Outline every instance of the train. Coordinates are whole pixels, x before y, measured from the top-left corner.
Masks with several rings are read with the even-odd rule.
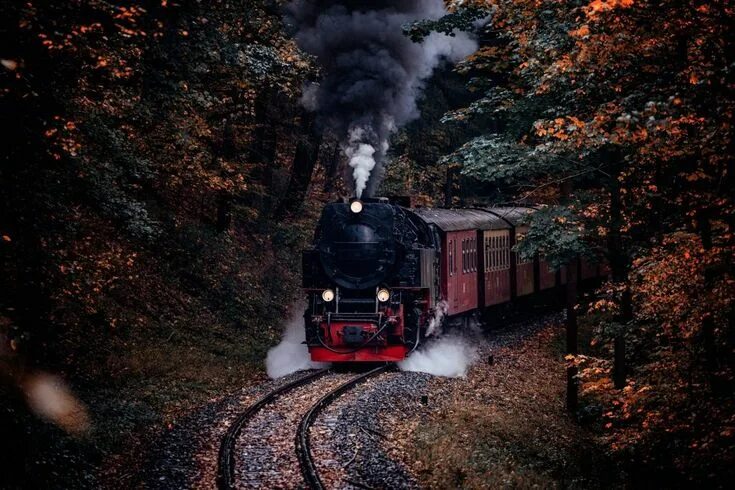
[[[467,324],[470,318],[483,316],[499,307],[530,301],[537,297],[559,291],[566,282],[565,270],[552,270],[542,256],[527,261],[514,252],[514,245],[528,232],[527,215],[537,210],[533,207],[443,208],[411,207],[407,200],[382,198],[354,199],[325,205],[316,228],[313,243],[302,254],[303,289],[307,299],[304,315],[305,340],[311,359],[317,362],[343,363],[364,362],[397,362],[406,358],[428,337],[435,334],[445,324]],[[580,258],[578,272],[580,281],[596,278],[605,272],[599,265]]]

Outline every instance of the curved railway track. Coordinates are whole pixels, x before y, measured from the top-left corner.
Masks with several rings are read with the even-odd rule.
[[[317,468],[311,453],[309,430],[319,413],[335,399],[355,386],[361,383],[371,377],[392,369],[393,365],[384,365],[357,376],[342,384],[329,392],[316,402],[307,412],[302,419],[297,430],[296,441],[296,449],[304,478],[310,488],[314,490],[321,490],[325,488],[319,476]]]
[[[218,464],[217,485],[220,490],[226,490],[237,488],[236,475],[236,443],[243,429],[251,419],[267,405],[291,391],[308,384],[330,373],[330,369],[323,369],[297,379],[275,389],[266,394],[240,414],[227,431],[220,446],[218,458]],[[392,369],[392,365],[384,365],[354,377],[336,387],[328,392],[309,408],[299,423],[295,439],[295,448],[303,477],[309,488],[320,489],[324,488],[311,453],[309,430],[311,425],[322,410],[338,397],[352,388],[371,377]]]
[[[227,490],[235,488],[235,444],[240,433],[245,424],[260,410],[266,405],[274,401],[280,396],[294,389],[307,384],[327,374],[329,370],[323,369],[297,379],[273,390],[269,392],[247,408],[233,423],[229,428],[222,441],[219,452],[218,459],[218,471],[217,480],[218,488],[222,490]]]

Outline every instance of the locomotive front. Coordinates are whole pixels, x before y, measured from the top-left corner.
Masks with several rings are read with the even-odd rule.
[[[312,360],[329,362],[376,361],[399,361],[418,345],[438,292],[436,238],[426,223],[409,210],[389,203],[383,199],[328,204],[324,209],[318,225],[313,247],[303,253],[303,275],[308,304],[305,314],[306,340]]]

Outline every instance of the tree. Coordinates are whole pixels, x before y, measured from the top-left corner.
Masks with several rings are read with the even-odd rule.
[[[557,268],[578,254],[610,263],[611,281],[601,289],[589,315],[597,320],[603,338],[615,341],[615,383],[624,399],[634,392],[625,381],[624,358],[638,362],[632,375],[653,382],[653,357],[666,355],[683,383],[659,384],[673,400],[684,386],[695,387],[690,378],[700,371],[720,372],[718,376],[732,380],[733,370],[723,371],[725,353],[734,346],[725,334],[733,306],[722,294],[733,296],[732,270],[733,232],[733,98],[735,39],[729,26],[735,14],[729,2],[606,0],[569,2],[502,1],[462,3],[485,8],[491,15],[483,47],[460,68],[473,75],[470,88],[480,94],[472,104],[445,115],[446,124],[489,128],[442,159],[446,165],[461,165],[465,176],[499,189],[495,202],[532,202],[546,206],[532,216],[533,231],[517,248],[526,258],[540,252]],[[679,347],[691,353],[687,363],[668,355]],[[678,291],[676,307],[661,291]],[[676,408],[683,414],[699,409],[691,405]],[[670,268],[682,259],[691,262],[675,271]],[[663,409],[675,417],[686,418],[670,407]],[[573,186],[572,192],[561,192],[564,184]],[[708,280],[700,283],[706,268]],[[689,234],[698,230],[700,238]]]

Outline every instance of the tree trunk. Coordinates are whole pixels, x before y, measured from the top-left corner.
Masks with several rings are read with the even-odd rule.
[[[339,166],[341,151],[339,143],[335,143],[334,148],[324,165],[325,173],[324,192],[330,193],[334,190],[337,173]]]
[[[454,166],[449,166],[446,173],[445,192],[445,207],[449,208],[454,207],[455,197],[458,199],[460,205],[462,205],[463,198],[460,191],[459,168]]]
[[[304,128],[303,135],[298,142],[295,153],[288,187],[284,198],[282,199],[276,214],[277,218],[281,219],[290,214],[296,213],[303,202],[311,180],[312,174],[318,158],[321,141],[321,135],[316,132],[314,128],[314,120],[312,116],[307,116],[304,120]]]
[[[577,287],[578,261],[574,260],[567,265],[566,276],[567,281],[566,286],[566,350],[567,354],[577,355],[578,351],[578,334],[577,315],[575,310],[578,292]],[[566,401],[567,409],[572,413],[576,412],[578,405],[578,382],[576,377],[578,373],[578,368],[574,365],[567,366],[567,384]]]
[[[223,192],[218,196],[217,205],[217,222],[216,226],[217,232],[221,233],[229,229],[231,222],[231,198],[227,193]]]
[[[706,313],[702,320],[702,334],[704,346],[705,360],[705,366],[709,381],[711,391],[716,395],[719,390],[719,384],[716,372],[718,367],[715,337],[715,319],[711,313]],[[706,208],[699,211],[697,215],[697,226],[699,231],[703,249],[705,253],[709,253],[713,245],[710,219],[711,213],[709,209]],[[705,290],[709,290],[712,286],[715,277],[715,271],[709,266],[705,266],[703,273],[704,277],[704,286]]]
[[[620,155],[606,150],[602,156],[610,165],[612,178],[610,180],[610,213],[608,243],[608,252],[612,274],[612,279],[616,286],[623,289],[619,300],[620,312],[616,320],[625,329],[633,318],[632,297],[628,275],[629,264],[627,255],[624,249],[622,237],[623,218],[622,207],[622,195],[620,183],[618,179],[618,173]],[[626,385],[625,331],[619,331],[616,335],[614,341],[614,357],[613,378],[615,387],[621,389]]]
[[[264,91],[257,99],[255,105],[255,123],[254,138],[249,150],[248,161],[265,164],[264,171],[266,175],[270,173],[271,167],[275,160],[277,144],[275,126],[269,119],[269,105],[273,103],[273,99],[268,91]],[[271,182],[264,182],[268,185]]]
[[[626,376],[625,345],[625,337],[622,335],[617,335],[614,340],[614,362],[613,379],[615,388],[620,389],[624,388],[626,383]]]
[[[577,267],[578,261],[574,260],[567,265],[566,276],[567,281],[566,286],[566,352],[569,354],[578,354],[578,331],[576,307],[578,292],[577,276],[578,274]]]

